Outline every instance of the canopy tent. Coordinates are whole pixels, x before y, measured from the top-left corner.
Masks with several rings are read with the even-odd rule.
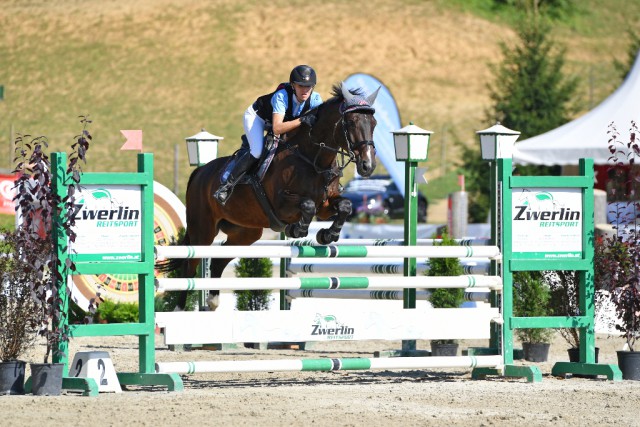
[[[626,132],[632,121],[640,122],[640,52],[631,70],[620,87],[600,104],[592,110],[580,117],[564,125],[543,134],[522,141],[515,144],[513,159],[514,163],[527,164],[552,165],[576,165],[580,158],[593,158],[595,165],[607,165],[610,154],[608,147],[608,134],[609,124],[613,122],[624,140]]]

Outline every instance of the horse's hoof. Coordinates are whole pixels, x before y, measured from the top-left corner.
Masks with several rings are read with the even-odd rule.
[[[219,296],[218,294],[214,295],[208,295],[206,301],[209,311],[214,311],[218,308],[219,304]]]
[[[293,225],[287,225],[285,229],[285,234],[287,237],[294,238],[302,238],[307,236],[308,234],[308,230],[304,230],[300,227],[295,224]]]
[[[333,242],[337,242],[339,238],[339,234],[334,233],[329,230],[325,229],[322,229],[317,232],[316,238],[317,242],[321,244],[322,245],[327,245]]]

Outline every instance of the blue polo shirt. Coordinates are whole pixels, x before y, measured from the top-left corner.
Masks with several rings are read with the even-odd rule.
[[[287,92],[284,88],[275,92],[271,99],[271,103],[274,113],[285,115],[289,101]],[[323,102],[321,96],[315,90],[310,97],[310,108],[315,108]],[[294,94],[293,99],[293,104],[292,111],[294,117],[298,117],[305,103],[298,103],[296,96]]]

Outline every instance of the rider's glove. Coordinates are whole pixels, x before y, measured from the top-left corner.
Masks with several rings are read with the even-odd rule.
[[[306,114],[300,117],[299,117],[301,124],[305,124],[310,127],[311,127],[316,123],[317,119],[317,117],[313,114]]]

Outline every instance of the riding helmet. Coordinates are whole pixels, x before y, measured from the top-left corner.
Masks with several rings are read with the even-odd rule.
[[[316,86],[316,74],[314,70],[310,66],[306,65],[298,65],[291,71],[290,76],[290,83],[294,83],[298,84],[302,86]]]

